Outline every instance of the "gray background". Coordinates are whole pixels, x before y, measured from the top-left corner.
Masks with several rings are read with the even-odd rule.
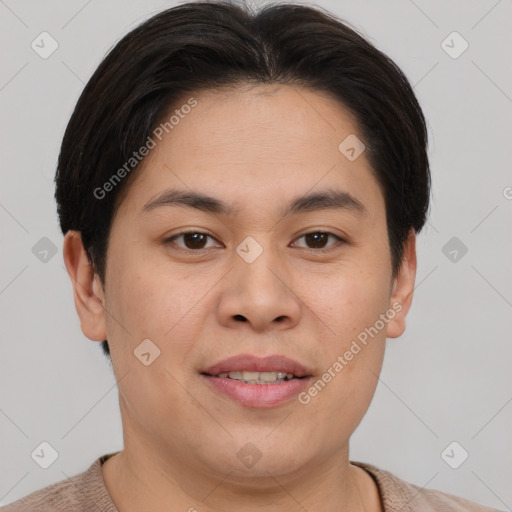
[[[351,440],[351,459],[370,462],[416,485],[438,489],[503,510],[512,510],[512,343],[511,228],[512,206],[512,115],[512,5],[510,0],[460,1],[393,0],[383,1],[316,2],[354,25],[403,69],[413,85],[429,123],[433,199],[430,222],[418,239],[418,267],[415,296],[404,336],[389,341],[379,387],[367,415]],[[68,120],[82,88],[108,49],[124,34],[152,14],[176,2],[130,0],[47,2],[0,0],[0,36],[3,49],[0,82],[2,164],[0,196],[1,250],[0,301],[2,342],[0,346],[0,504],[7,504],[39,488],[86,470],[97,456],[123,448],[115,378],[98,345],[83,336],[74,306],[71,285],[62,260],[62,237],[57,224],[53,179],[59,147]],[[468,451],[470,457],[456,470],[449,467],[440,454],[454,440]],[[60,46],[48,59],[42,59],[30,46],[42,31],[48,31]],[[60,455],[45,471],[30,456],[43,440],[49,442]],[[441,43],[455,30],[470,44],[467,50],[455,59],[446,53]],[[43,236],[56,246],[56,255],[40,253]],[[462,43],[453,37],[446,42],[457,52]],[[455,236],[456,262],[452,246],[443,247]],[[464,256],[456,246],[462,243],[469,249]]]

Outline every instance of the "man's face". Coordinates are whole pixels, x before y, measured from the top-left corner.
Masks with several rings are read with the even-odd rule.
[[[109,344],[119,389],[126,448],[165,461],[180,461],[203,472],[225,474],[230,470],[255,475],[277,475],[319,464],[347,450],[349,437],[362,419],[373,397],[382,363],[386,337],[399,337],[408,305],[396,305],[399,282],[392,280],[384,198],[364,153],[354,160],[337,147],[350,134],[363,138],[350,114],[337,102],[318,92],[287,86],[262,86],[254,88],[193,94],[198,104],[153,148],[115,215],[108,246],[105,293],[101,318]],[[219,391],[203,371],[222,360],[242,353],[256,356],[283,355],[307,367],[311,375],[297,392],[275,404],[263,395],[259,402],[240,391],[245,398],[235,399]],[[214,213],[182,204],[161,204],[145,210],[144,206],[169,189],[208,195],[229,206],[233,212]],[[364,207],[359,209],[311,201],[283,215],[298,197],[330,193],[347,193]],[[154,345],[161,353],[155,359]]]

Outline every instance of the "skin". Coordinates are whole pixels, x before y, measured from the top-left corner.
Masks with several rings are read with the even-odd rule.
[[[198,104],[149,154],[115,215],[108,247],[105,288],[89,264],[77,231],[65,234],[64,259],[73,284],[75,302],[83,333],[93,341],[108,339],[118,388],[125,449],[102,464],[105,484],[119,512],[143,510],[260,511],[278,512],[303,509],[322,512],[383,510],[377,488],[369,474],[349,462],[349,439],[368,409],[376,388],[388,338],[400,337],[405,328],[405,319],[412,300],[416,270],[415,233],[411,230],[400,271],[393,279],[386,226],[384,197],[364,153],[351,162],[337,148],[350,133],[363,138],[351,113],[328,95],[303,88],[278,85],[194,93]],[[395,304],[403,309],[305,406],[295,398],[269,409],[250,408],[212,391],[198,374],[208,366],[238,353],[284,354],[312,368],[317,379],[347,350],[356,337]],[[282,219],[279,212],[296,196],[329,188],[343,189],[357,198],[367,208],[366,216],[342,209],[307,212]],[[209,194],[240,209],[235,216],[216,215],[185,207],[163,206],[142,214],[143,205],[170,186]],[[162,351],[150,366],[144,366],[134,355],[133,350],[147,337]],[[249,235],[264,249],[254,262],[248,263],[234,250]],[[247,442],[252,442],[263,456],[251,469],[242,464],[236,454]],[[303,234],[325,230],[347,240],[342,244],[332,235],[318,246]],[[201,243],[182,237],[166,242],[172,236],[192,229],[212,235]],[[180,252],[180,248],[204,248],[196,254]],[[332,249],[322,254],[317,247]]]

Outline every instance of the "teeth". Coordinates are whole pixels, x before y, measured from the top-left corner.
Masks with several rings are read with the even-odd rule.
[[[263,372],[241,371],[233,371],[228,373],[229,372],[220,373],[217,377],[224,378],[230,377],[228,378],[239,380],[246,382],[262,384],[266,383],[279,382],[292,379],[295,376],[291,373],[279,372]]]

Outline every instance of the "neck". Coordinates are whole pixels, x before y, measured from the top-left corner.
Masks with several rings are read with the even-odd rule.
[[[209,512],[233,512],[241,510],[252,512],[260,511],[263,506],[267,512],[285,512],[291,509],[314,510],[320,512],[351,511],[382,512],[377,489],[370,475],[362,469],[350,464],[348,457],[337,456],[320,464],[306,468],[297,468],[292,472],[277,474],[266,471],[258,476],[242,475],[236,471],[226,471],[225,475],[199,468],[195,464],[170,456],[164,458],[162,451],[154,452],[150,449],[136,450],[131,446],[126,446],[123,451],[109,458],[102,467],[105,484],[119,512],[133,512],[141,510],[151,510],[155,512],[167,512],[175,510]]]

